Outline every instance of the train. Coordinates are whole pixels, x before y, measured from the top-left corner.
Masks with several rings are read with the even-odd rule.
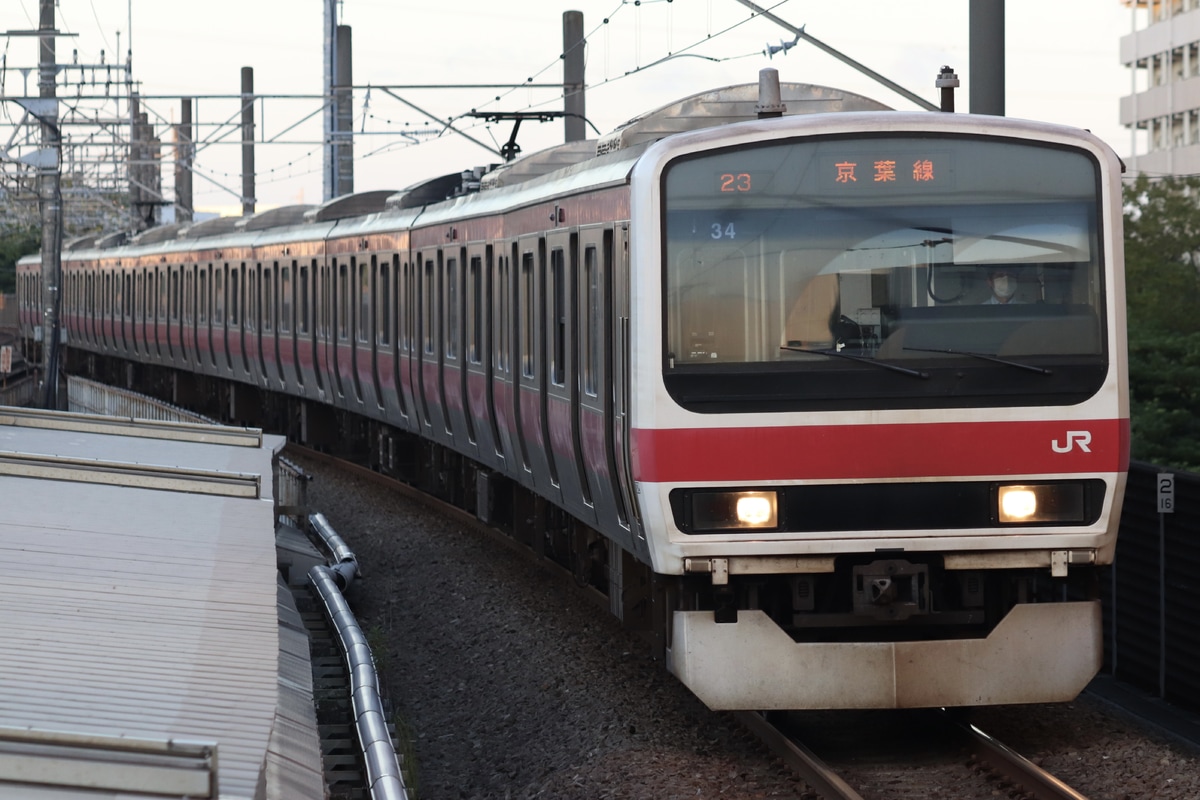
[[[670,671],[713,710],[762,710],[951,707],[1070,701],[1103,666],[1103,576],[1113,557],[1130,453],[1120,159],[1084,129],[993,116],[897,110],[831,87],[767,81],[707,91],[641,116],[601,138],[551,147],[505,164],[426,180],[401,191],[365,192],[325,202],[66,243],[59,286],[47,293],[38,255],[18,262],[21,333],[32,359],[61,346],[64,368],[274,430],[318,449],[354,449],[375,469],[426,487],[566,568],[630,628],[644,634]],[[59,328],[42,330],[53,297]]]

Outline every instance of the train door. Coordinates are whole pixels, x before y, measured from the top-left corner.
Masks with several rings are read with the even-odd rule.
[[[94,327],[94,336],[98,349],[106,348],[108,340],[107,318],[108,304],[107,288],[108,284],[108,273],[104,270],[98,270],[93,277],[93,306],[95,310],[96,320]]]
[[[156,276],[158,270],[156,266],[153,270],[148,268],[142,271],[141,301],[141,318],[140,333],[143,343],[143,355],[148,359],[152,360],[157,357],[156,342]]]
[[[248,382],[255,383],[250,357],[255,337],[256,323],[254,316],[254,298],[257,288],[254,281],[253,265],[242,262],[233,268],[230,290],[230,328],[231,340],[234,351],[231,366],[235,375]]]
[[[240,271],[240,279],[242,294],[242,323],[240,327],[242,356],[239,368],[244,380],[257,385],[261,374],[258,368],[258,357],[256,353],[259,347],[261,332],[261,319],[257,316],[261,308],[261,288],[259,264],[252,262],[243,265]]]
[[[464,290],[464,390],[468,434],[477,445],[478,460],[497,469],[503,465],[499,454],[493,412],[493,363],[490,337],[492,308],[490,286],[494,248],[490,245],[485,247],[477,246],[468,251]]]
[[[261,298],[261,286],[258,280],[257,263],[242,263],[238,271],[241,300],[241,324],[239,328],[241,351],[241,358],[235,369],[248,383],[257,384],[257,357],[255,353],[261,328],[257,315]]]
[[[198,265],[192,263],[183,274],[183,304],[180,311],[181,319],[181,349],[184,354],[184,359],[198,370],[202,367],[202,363],[198,348],[197,313],[197,299]]]
[[[139,328],[139,334],[142,338],[143,343],[142,352],[144,358],[151,361],[157,359],[156,336],[156,277],[158,268],[147,268],[142,271],[141,302],[141,324]]]
[[[375,259],[363,260],[351,257],[351,265],[356,279],[354,318],[354,325],[356,332],[354,339],[354,366],[353,370],[356,399],[360,404],[371,402],[370,390],[374,385],[371,375],[374,360],[373,275]]]
[[[419,351],[417,355],[417,366],[414,381],[423,421],[423,429],[429,437],[441,440],[445,438],[446,425],[441,413],[439,355],[442,346],[440,339],[441,322],[439,316],[441,306],[439,302],[442,255],[440,250],[427,252],[418,258],[418,294],[420,306],[419,319]]]
[[[130,353],[139,360],[143,359],[147,354],[145,331],[145,280],[147,271],[143,266],[133,270],[132,313],[131,346]]]
[[[338,398],[344,398],[346,394],[342,371],[348,355],[343,349],[348,347],[350,333],[349,328],[349,276],[347,263],[336,258],[330,259],[329,278],[329,286],[331,290],[329,309],[332,313],[330,332],[331,347],[329,352],[332,358],[330,369]]]
[[[466,301],[466,248],[446,248],[443,269],[442,315],[443,357],[440,373],[440,385],[447,430],[459,450],[474,455],[475,441],[467,413],[466,388],[467,375],[465,338],[467,325],[465,317]]]
[[[132,275],[132,282],[130,318],[131,323],[129,352],[134,357],[140,360],[146,355],[145,324],[145,301],[144,303],[146,268],[135,268]]]
[[[523,475],[528,466],[517,431],[513,366],[516,362],[515,351],[516,325],[514,312],[516,289],[513,265],[519,258],[518,246],[514,242],[511,247],[502,248],[496,257],[491,281],[492,297],[492,329],[491,366],[492,382],[491,407],[493,415],[493,433],[500,458],[509,465],[508,472],[512,475]]]
[[[124,279],[124,272],[118,269],[113,271],[112,275],[110,307],[111,331],[111,346],[114,352],[120,352],[122,340],[123,312],[123,296],[122,287]]]
[[[123,271],[122,278],[122,302],[121,351],[127,358],[135,355],[136,342],[134,331],[135,286],[136,282],[135,277],[138,268],[134,267]]]
[[[630,383],[631,363],[630,268],[628,246],[628,223],[615,228],[612,267],[612,319],[613,331],[611,355],[614,408],[612,422],[614,453],[619,490],[622,502],[618,504],[618,510],[623,516],[620,523],[634,532],[633,542],[638,552],[646,554],[646,545],[640,524],[632,475],[630,426],[629,411],[631,406]]]
[[[374,402],[377,409],[382,410],[385,406],[380,374],[381,362],[390,363],[390,321],[389,292],[390,266],[386,260],[380,261],[377,255],[373,254],[370,261],[370,286],[364,302],[364,314],[371,317],[373,324],[367,332],[372,342],[370,352],[370,375]]]
[[[111,278],[109,286],[108,310],[109,328],[109,345],[113,352],[119,352],[120,348],[122,317],[122,298],[121,285],[123,278],[123,273],[117,269],[110,272]]]
[[[102,344],[105,349],[111,348],[111,324],[112,273],[108,270],[103,270],[98,278],[99,284],[99,313],[101,320],[100,330],[102,339]]]
[[[84,308],[84,333],[85,339],[94,349],[97,345],[95,324],[96,316],[94,275],[90,270],[83,275]]]
[[[155,357],[160,362],[165,360],[169,361],[170,357],[167,322],[169,276],[171,268],[164,265],[155,269],[152,301],[153,305],[153,315],[152,320]]]
[[[415,410],[417,402],[413,380],[413,364],[416,346],[417,305],[416,276],[418,269],[416,261],[411,259],[406,252],[396,283],[397,332],[396,365],[397,385],[396,389],[401,411],[410,429],[419,430],[419,411]]]
[[[368,262],[358,260],[356,256],[350,256],[349,263],[346,308],[350,315],[348,324],[350,329],[348,363],[355,400],[360,405],[364,400],[362,375],[367,368],[367,355],[370,346],[369,337],[371,326],[369,303],[370,289],[370,278],[368,270]]]
[[[162,267],[156,265],[152,270],[148,270],[146,275],[145,298],[145,331],[149,358],[154,361],[161,360],[159,328],[159,312],[162,281]]]
[[[199,366],[199,361],[196,356],[196,275],[197,267],[193,264],[185,264],[179,275],[182,293],[182,302],[179,308],[179,350],[182,357],[182,362],[189,366]]]
[[[518,266],[516,315],[518,320],[518,360],[515,385],[516,400],[514,404],[518,436],[522,443],[527,473],[522,476],[552,501],[558,502],[560,498],[559,482],[551,456],[546,411],[545,287],[546,261],[546,240],[539,236],[530,236],[519,239],[520,261]]]
[[[228,264],[215,264],[211,278],[212,299],[209,320],[214,352],[213,360],[218,372],[224,372],[228,367],[230,362],[228,352],[228,339],[226,331],[226,304],[228,277]]]
[[[258,364],[262,380],[262,385],[274,387],[283,385],[277,338],[279,325],[277,295],[277,276],[279,272],[278,260],[260,264],[259,291],[260,295]]]
[[[156,316],[155,312],[156,292],[155,278],[157,273],[157,267],[153,269],[142,269],[142,284],[140,288],[140,298],[141,324],[139,328],[139,334],[143,342],[142,353],[146,359],[156,359]]]
[[[561,231],[547,236],[548,258],[543,324],[546,334],[546,404],[545,415],[551,472],[561,487],[563,503],[578,517],[594,527],[595,519],[590,488],[584,473],[581,455],[579,368],[577,356],[578,319],[577,286],[579,279],[579,234],[575,231]]]
[[[621,530],[627,518],[618,478],[614,407],[613,359],[614,325],[613,314],[614,232],[612,227],[599,226],[581,230],[581,271],[577,289],[578,351],[580,397],[579,418],[581,455],[598,529],[612,533]],[[629,542],[623,542],[627,549],[633,549]]]
[[[299,266],[298,287],[299,292],[297,314],[297,340],[299,349],[297,360],[300,366],[301,381],[306,370],[311,370],[312,380],[318,396],[323,396],[325,392],[319,341],[321,333],[321,285],[324,269],[314,257],[309,264]]]
[[[123,269],[114,274],[114,283],[115,295],[114,312],[115,326],[114,349],[119,353],[126,354],[126,344],[128,340],[128,307],[131,275],[129,270]]]
[[[183,285],[185,281],[185,265],[181,263],[178,267],[168,271],[168,290],[167,331],[171,363],[182,366],[187,363],[187,353],[185,349],[183,306]]]
[[[399,427],[403,426],[402,420],[406,418],[406,404],[403,392],[401,368],[401,352],[403,337],[403,320],[405,316],[402,305],[403,292],[402,287],[403,275],[400,253],[393,253],[389,262],[380,262],[381,278],[377,296],[380,306],[377,315],[380,321],[379,330],[382,344],[378,370],[382,402],[387,411],[386,417]]]
[[[297,288],[297,262],[293,260],[278,266],[278,309],[276,341],[276,361],[280,385],[291,393],[298,393],[303,386],[297,356],[298,325],[296,320]]]
[[[214,264],[210,263],[199,268],[197,275],[197,329],[198,357],[201,363],[207,362],[208,369],[215,371],[217,367],[217,341],[214,337],[214,300],[216,279],[218,272]]]
[[[146,271],[144,291],[144,327],[147,355],[152,360],[159,360],[158,314],[161,268],[157,266],[152,269]]]

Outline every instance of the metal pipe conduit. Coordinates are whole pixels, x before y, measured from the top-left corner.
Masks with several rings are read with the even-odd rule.
[[[345,591],[359,573],[358,564],[356,557],[353,552],[334,530],[323,515],[318,512],[307,517],[313,531],[320,539],[328,552],[332,557],[332,563],[329,567],[334,574],[339,591]]]
[[[348,606],[339,588],[337,572],[329,567],[318,565],[309,569],[309,578],[325,607],[328,618],[334,626],[346,657],[356,729],[364,759],[371,800],[409,800],[390,734],[379,690],[378,677],[366,638]],[[346,548],[351,562],[355,557]]]

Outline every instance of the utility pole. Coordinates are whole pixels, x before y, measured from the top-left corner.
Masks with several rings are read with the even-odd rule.
[[[969,49],[970,113],[1005,116],[1005,0],[970,0]]]
[[[193,103],[190,97],[181,98],[181,112],[180,123],[176,126],[175,183],[176,204],[175,219],[177,223],[192,223],[194,218],[194,208],[192,172],[195,152],[193,144],[192,111]]]
[[[241,74],[242,107],[241,112],[242,132],[242,216],[249,216],[255,213],[256,199],[254,100],[254,75],[252,67],[242,67]]]
[[[336,196],[336,158],[337,152],[334,140],[335,120],[335,97],[334,93],[337,40],[337,8],[338,0],[324,0],[323,46],[324,56],[323,85],[324,102],[323,107],[323,177],[322,200],[327,201]]]
[[[563,15],[563,81],[565,142],[586,140],[585,85],[584,23],[582,11],[565,11]]]
[[[40,0],[39,35],[40,46],[39,65],[39,96],[42,101],[39,114],[42,148],[39,161],[38,192],[42,230],[41,262],[42,308],[42,361],[43,405],[50,410],[57,407],[59,311],[62,229],[62,201],[60,180],[61,148],[56,90],[57,72],[55,38],[55,0]]]
[[[334,75],[334,129],[332,133],[335,172],[334,183],[334,196],[344,196],[354,192],[353,130],[353,108],[352,39],[350,26],[338,25],[336,31],[335,70]]]

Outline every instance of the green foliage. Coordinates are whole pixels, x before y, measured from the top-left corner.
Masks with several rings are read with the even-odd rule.
[[[20,227],[22,228],[0,229],[0,293],[11,293],[15,292],[16,261],[21,257],[28,254],[37,252],[40,247],[40,232],[32,227]]]
[[[1200,257],[1200,177],[1179,177],[1151,180],[1142,175],[1125,190],[1125,251],[1129,341],[1132,444],[1132,457],[1169,468],[1200,470],[1200,421],[1193,415],[1200,399]]]
[[[1126,189],[1125,210],[1125,253],[1128,306],[1131,330],[1138,331],[1149,329],[1176,332],[1200,332],[1200,281],[1196,267],[1200,258],[1200,178],[1192,177],[1151,180],[1142,175]]]
[[[1190,471],[1200,471],[1200,419],[1193,410],[1200,407],[1200,332],[1173,333],[1143,330],[1131,333],[1129,344],[1131,397],[1132,457],[1138,460]]]

